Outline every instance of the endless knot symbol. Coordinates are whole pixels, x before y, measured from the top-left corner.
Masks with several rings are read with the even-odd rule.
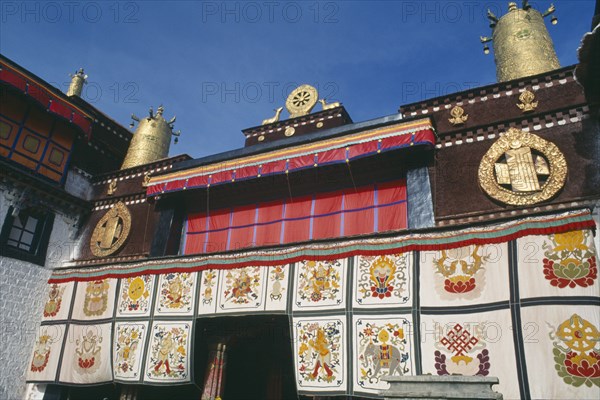
[[[470,350],[477,344],[479,340],[473,336],[459,324],[456,324],[452,330],[447,334],[447,337],[443,337],[440,342],[443,345],[449,350],[455,353],[456,356],[462,356],[466,352]]]

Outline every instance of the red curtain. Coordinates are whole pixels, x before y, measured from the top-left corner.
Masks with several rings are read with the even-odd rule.
[[[285,210],[284,243],[288,243],[306,241],[310,240],[310,221],[312,202],[312,196],[308,196],[306,197],[298,198],[286,203]]]
[[[234,209],[231,226],[228,250],[250,247],[253,245],[256,209],[256,205],[246,206]]]
[[[373,187],[364,187],[356,190],[350,190],[345,193],[344,202],[344,235],[349,236],[374,232],[374,194]]]
[[[227,248],[227,241],[230,223],[230,217],[231,213],[229,208],[228,209],[220,210],[211,211],[209,218],[209,230],[207,240],[206,252],[216,252],[225,251]]]
[[[340,236],[341,215],[342,205],[342,192],[335,192],[333,193],[323,194],[317,195],[315,199],[313,219],[313,232],[312,239],[319,239],[336,237]]]
[[[185,254],[193,254],[231,250],[255,246],[268,246],[319,239],[334,238],[403,229],[407,228],[406,180],[400,180],[391,182],[322,194],[297,198],[286,202],[279,201],[212,211],[208,218],[203,214],[193,214],[188,217],[188,231],[186,237]]]
[[[206,240],[206,223],[207,219],[204,214],[194,214],[188,216],[188,223],[187,227],[188,231],[186,237],[185,250],[185,254],[194,254],[203,253]]]
[[[255,241],[257,246],[276,245],[280,244],[281,229],[283,213],[283,202],[278,201],[264,204],[259,207],[258,218],[258,224],[256,230],[256,237]]]
[[[407,228],[406,190],[406,182],[402,180],[377,185],[378,209],[378,232]]]

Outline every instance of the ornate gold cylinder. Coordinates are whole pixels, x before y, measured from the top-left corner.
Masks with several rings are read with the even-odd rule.
[[[129,168],[153,162],[168,156],[171,138],[172,130],[167,121],[162,116],[160,110],[154,117],[141,119],[131,142],[126,156],[123,162],[121,169]]]
[[[83,72],[83,68],[75,74],[71,75],[72,77],[69,88],[67,92],[67,96],[76,96],[81,97],[82,92],[83,88],[86,78],[85,74]]]
[[[559,62],[555,52],[552,40],[545,25],[544,20],[540,12],[532,8],[525,10],[514,7],[498,21],[493,32],[493,43],[498,81],[501,82],[542,73],[560,68]]]

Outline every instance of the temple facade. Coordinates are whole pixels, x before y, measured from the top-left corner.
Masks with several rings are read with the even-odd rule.
[[[499,83],[400,106],[398,113],[355,123],[342,103],[322,98],[309,83],[296,88],[271,118],[243,131],[243,148],[201,158],[168,155],[176,121],[162,105],[135,120],[134,134],[82,100],[79,95],[86,78],[83,71],[75,72],[67,95],[5,58],[1,58],[0,161],[3,165],[2,228],[1,241],[3,306],[28,302],[25,312],[2,313],[3,322],[16,328],[3,352],[20,363],[3,387],[8,398],[21,396],[26,383],[28,399],[206,399],[381,398],[395,376],[455,376],[499,378],[494,390],[506,399],[587,399],[600,397],[600,288],[597,261],[600,190],[600,129],[595,79],[589,77],[597,64],[590,50],[582,50],[580,65],[560,67],[544,22],[555,9],[540,12],[524,2],[520,7],[511,2],[506,16],[489,15],[493,36],[481,38],[487,53],[493,41]],[[598,45],[597,35],[586,38],[588,49]]]

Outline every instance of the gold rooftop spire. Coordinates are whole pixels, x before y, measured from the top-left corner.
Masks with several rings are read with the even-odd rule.
[[[544,18],[552,14],[551,23],[556,24],[558,20],[553,14],[556,8],[552,5],[543,14],[531,7],[527,1],[523,1],[520,9],[515,2],[510,2],[508,6],[508,13],[499,18],[488,10],[488,17],[492,31],[492,37],[481,37],[481,41],[484,45],[485,54],[489,53],[488,42],[493,42],[494,53],[497,71],[497,80],[501,82],[542,73],[561,68],[552,41],[544,22]]]
[[[167,122],[163,116],[164,108],[160,105],[155,115],[151,106],[149,112],[149,116],[141,119],[132,114],[132,119],[139,123],[129,147],[121,168],[124,169],[146,164],[168,157],[171,135],[176,136],[175,143],[177,143],[181,131],[173,132],[173,125],[175,122],[176,116]],[[132,121],[131,128],[135,124]]]
[[[83,68],[81,68],[74,74],[70,74],[71,80],[68,91],[67,92],[67,96],[74,96],[81,97],[83,87],[86,82],[88,76],[84,72]]]

